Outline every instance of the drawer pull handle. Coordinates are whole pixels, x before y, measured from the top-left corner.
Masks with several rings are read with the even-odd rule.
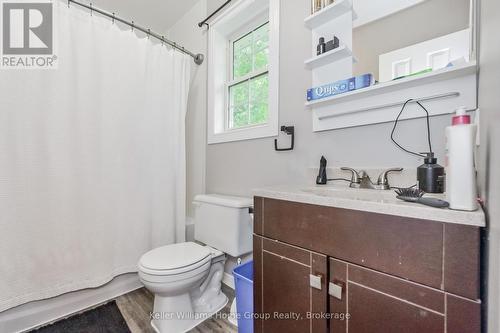
[[[322,276],[310,275],[310,286],[313,288],[320,290],[322,289]]]
[[[329,295],[338,299],[338,300],[342,300],[342,296],[343,286],[330,282],[329,285]]]

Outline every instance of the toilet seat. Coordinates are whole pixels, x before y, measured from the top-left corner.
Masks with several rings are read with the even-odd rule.
[[[210,262],[212,257],[210,249],[192,242],[188,242],[164,246],[153,250],[143,255],[139,262],[139,269],[140,271],[149,275],[162,276],[168,276],[182,274],[189,272],[194,271]]]

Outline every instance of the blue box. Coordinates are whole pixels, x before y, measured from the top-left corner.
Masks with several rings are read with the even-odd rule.
[[[308,89],[307,94],[307,101],[312,101],[330,97],[351,91],[371,86],[374,82],[372,74],[367,74],[355,77],[354,77],[318,87]]]

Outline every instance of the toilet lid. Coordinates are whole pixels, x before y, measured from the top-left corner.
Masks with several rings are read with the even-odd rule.
[[[206,247],[190,242],[182,243],[169,245],[157,248],[143,255],[140,261],[140,265],[145,268],[152,270],[173,270],[193,265],[205,259],[211,255],[211,251]]]

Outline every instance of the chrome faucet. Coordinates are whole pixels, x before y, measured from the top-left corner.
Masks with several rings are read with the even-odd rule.
[[[392,172],[399,172],[403,171],[403,168],[392,168],[384,171],[379,176],[376,184],[373,183],[365,170],[357,171],[352,168],[344,167],[340,170],[346,171],[350,171],[351,173],[350,187],[353,188],[369,189],[382,190],[388,190],[391,188],[388,179],[388,174]]]

